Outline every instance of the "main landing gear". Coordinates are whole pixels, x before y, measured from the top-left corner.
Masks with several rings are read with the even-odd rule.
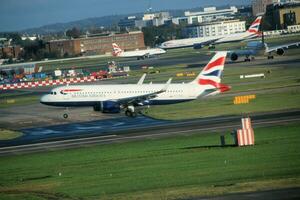
[[[246,55],[246,58],[244,60],[245,62],[249,62],[255,58],[253,57],[251,57],[251,60],[249,55]]]
[[[137,116],[137,112],[136,114],[134,106],[128,106],[125,110],[125,114],[126,116],[135,118]]]

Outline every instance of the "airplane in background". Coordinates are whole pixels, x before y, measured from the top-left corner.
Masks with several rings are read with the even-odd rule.
[[[52,89],[50,93],[41,97],[40,102],[45,105],[65,107],[76,107],[89,106],[94,108],[94,111],[99,111],[105,113],[119,113],[124,109],[126,116],[134,117],[137,115],[136,108],[145,106],[154,105],[171,104],[195,100],[201,97],[205,97],[215,95],[230,90],[230,87],[221,83],[221,78],[226,58],[227,52],[217,52],[210,61],[193,81],[186,83],[177,83],[171,84],[171,78],[164,84],[142,84],[145,77],[144,74],[138,83],[139,84],[124,84],[102,85],[71,85],[63,86]],[[67,118],[69,114],[65,113],[62,117]]]
[[[231,50],[228,51],[228,54],[231,60],[234,61],[238,60],[239,57],[245,57],[244,61],[251,61],[250,56],[253,60],[254,56],[266,54],[268,59],[272,59],[274,58],[273,54],[275,53],[278,55],[284,55],[285,51],[293,47],[298,47],[300,46],[300,42],[289,43],[270,47],[269,46],[268,44],[262,41],[252,41],[248,42],[246,47],[245,49]]]
[[[205,46],[218,44],[222,43],[235,42],[244,40],[256,37],[259,35],[259,27],[261,23],[262,16],[258,16],[255,20],[248,29],[248,30],[244,32],[231,34],[227,35],[217,36],[202,37],[194,38],[190,38],[174,40],[167,41],[161,44],[159,48],[168,49],[177,48],[194,47],[195,49],[199,49]]]
[[[149,57],[160,55],[166,53],[166,51],[160,48],[154,48],[142,50],[128,51],[124,51],[115,43],[112,44],[113,50],[112,55],[116,57],[124,57],[126,58],[135,57],[139,60],[140,59],[151,58]]]

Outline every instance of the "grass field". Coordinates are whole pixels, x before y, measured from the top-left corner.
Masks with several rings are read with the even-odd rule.
[[[300,140],[299,133],[300,123],[287,125],[255,129],[255,135],[256,145],[251,147],[219,147],[219,133],[195,134],[188,136],[175,136],[168,138],[98,146],[86,148],[25,155],[18,155],[0,158],[0,199],[143,199],[169,199],[208,195],[213,195],[258,190],[300,186],[300,157],[299,144]],[[232,140],[228,130],[226,140],[229,145]]]
[[[19,95],[9,95],[1,94],[0,97],[0,109],[3,108],[12,107],[18,105],[27,105],[39,102],[40,96],[36,95],[28,95],[26,94],[25,96]]]
[[[186,103],[177,104],[161,106],[154,106],[144,111],[146,115],[159,119],[177,120],[184,119],[190,119],[203,117],[225,115],[238,114],[250,114],[250,113],[280,110],[289,109],[300,109],[300,88],[289,91],[283,92],[278,92],[262,94],[257,94],[255,100],[251,100],[249,104],[243,104],[233,105],[233,97],[213,98],[208,98],[200,100],[193,101]]]
[[[199,100],[186,103],[160,106],[153,106],[149,109],[145,111],[145,114],[152,117],[162,119],[187,119],[201,117],[221,115],[248,113],[278,110],[300,108],[300,71],[296,65],[287,67],[281,64],[275,64],[271,66],[266,65],[246,67],[238,66],[225,67],[224,76],[222,82],[231,86],[231,90],[225,94],[225,96],[219,95],[214,98],[204,98]],[[233,105],[233,96],[240,92],[244,92],[248,94],[256,94],[257,98],[246,105]],[[254,74],[257,73],[265,73],[266,78],[239,79],[240,74]],[[187,69],[180,67],[176,67],[177,71],[172,69],[162,73],[173,75],[179,71],[183,72]],[[161,76],[160,78],[156,77],[156,81],[161,81],[162,78],[166,79],[166,76]],[[180,81],[180,78],[174,78],[174,82]],[[184,77],[185,79],[190,80],[195,77],[190,78]],[[226,96],[227,93],[232,95],[230,96]],[[151,76],[149,79],[154,80]],[[267,73],[268,70],[271,73]]]

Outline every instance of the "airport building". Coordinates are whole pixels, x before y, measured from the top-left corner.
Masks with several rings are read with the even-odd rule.
[[[245,31],[245,21],[233,20],[227,20],[229,21],[224,21],[207,23],[203,23],[199,25],[195,26],[190,26],[186,27],[183,29],[183,33],[184,37],[189,38],[202,37],[206,37],[220,35],[226,35]]]
[[[62,56],[90,55],[109,54],[112,52],[112,43],[116,43],[125,50],[145,49],[144,38],[144,34],[140,31],[135,32],[131,32],[123,34],[116,34],[105,36],[92,37],[72,39],[66,40],[58,40],[50,41],[47,45],[49,52],[58,52]]]
[[[266,11],[267,4],[268,5],[272,4],[279,1],[277,0],[278,1],[274,0],[254,0],[252,4],[252,9],[254,17],[255,16],[263,15]]]
[[[296,25],[300,25],[300,3],[287,3],[283,4],[276,4],[268,5],[266,10],[265,17],[265,24],[271,25],[268,27],[266,27],[270,30],[275,30],[286,29],[290,26]]]
[[[169,13],[170,12],[161,12],[157,13],[153,13],[143,14],[145,15],[141,18],[143,19],[137,20],[135,22],[135,26],[140,29],[144,27],[151,26],[160,26],[165,24],[171,22],[171,17]]]
[[[172,18],[172,22],[175,24],[180,25],[188,25],[214,21],[227,19],[231,19],[237,14],[238,10],[235,6],[231,6],[231,7],[227,9],[223,9],[217,10],[216,7],[211,7],[203,8],[205,9],[201,12],[193,12],[187,11],[183,14],[186,16]]]
[[[12,58],[18,58],[22,50],[21,46],[17,45],[12,45],[14,46],[4,46],[0,47],[0,57],[1,59]]]
[[[135,17],[137,16],[129,16],[125,18],[120,20],[118,23],[118,26],[122,29],[131,29],[135,28],[135,22],[137,18]]]
[[[300,1],[298,0],[254,0],[252,3],[252,7],[253,15],[256,16],[264,15],[266,11],[266,9],[268,5],[277,4],[295,3],[299,3]]]

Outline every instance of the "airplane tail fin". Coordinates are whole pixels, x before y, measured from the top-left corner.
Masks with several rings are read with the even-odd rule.
[[[113,43],[112,45],[113,49],[113,53],[112,51],[113,56],[119,56],[121,54],[122,50],[116,43]]]
[[[259,34],[259,28],[262,20],[262,16],[258,16],[248,29],[247,32],[252,33]]]
[[[225,62],[227,53],[226,51],[218,51],[209,62],[199,74],[191,83],[192,84],[197,84],[204,87],[207,90],[212,90],[220,92],[224,92],[230,90],[230,87],[224,84],[221,84],[221,78],[224,67]]]

